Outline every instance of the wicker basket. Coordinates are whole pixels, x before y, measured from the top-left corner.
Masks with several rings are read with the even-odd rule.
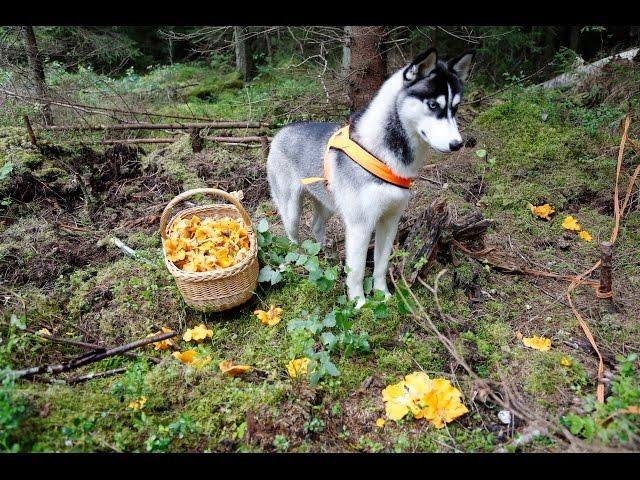
[[[227,268],[205,272],[186,272],[179,269],[169,260],[163,247],[163,252],[165,264],[174,277],[186,304],[193,308],[201,311],[216,312],[226,310],[242,304],[251,298],[257,286],[257,279],[259,271],[259,265],[257,257],[257,240],[248,214],[235,196],[221,190],[210,188],[200,188],[186,191],[180,194],[170,201],[164,210],[160,219],[160,232],[163,240],[167,238],[168,233],[173,223],[182,219],[188,219],[195,215],[204,218],[218,218],[227,216],[232,218],[241,219],[245,224],[250,243],[249,252],[240,262]],[[231,204],[213,204],[198,206],[180,211],[168,221],[169,211],[179,203],[198,194],[208,194],[226,199]]]

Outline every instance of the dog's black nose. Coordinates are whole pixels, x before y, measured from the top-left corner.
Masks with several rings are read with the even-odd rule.
[[[450,141],[449,147],[451,151],[456,151],[460,149],[462,147],[463,143],[464,142],[456,140],[451,142]]]

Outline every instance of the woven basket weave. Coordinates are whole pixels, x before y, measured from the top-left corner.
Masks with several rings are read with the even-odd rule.
[[[167,239],[172,224],[182,219],[188,219],[195,215],[203,219],[208,217],[213,218],[229,217],[241,220],[245,224],[250,243],[248,254],[238,263],[223,269],[204,272],[186,272],[178,268],[169,260],[163,247],[163,252],[165,264],[173,276],[186,304],[193,308],[201,311],[218,312],[238,306],[250,299],[256,289],[259,266],[257,255],[257,240],[248,214],[235,196],[221,190],[210,188],[199,188],[183,192],[170,201],[164,210],[160,219],[160,232],[163,240]],[[209,204],[181,210],[168,221],[169,211],[179,203],[198,194],[206,194],[223,198],[231,204]]]

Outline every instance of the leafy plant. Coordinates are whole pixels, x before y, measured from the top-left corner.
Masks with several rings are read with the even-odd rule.
[[[274,437],[273,444],[274,448],[275,447],[278,452],[285,452],[287,451],[289,447],[289,443],[287,439],[284,435],[279,434]]]
[[[305,423],[303,427],[305,433],[313,432],[314,433],[320,433],[324,431],[325,427],[324,421],[318,418],[314,417]]]
[[[10,162],[6,162],[0,169],[0,181],[1,181],[8,177],[10,173],[11,173],[13,169],[13,164]]]
[[[20,444],[11,440],[12,434],[18,429],[27,409],[24,400],[16,395],[14,379],[0,371],[0,376],[2,380],[0,383],[0,452],[10,452],[14,453],[20,451]]]
[[[302,318],[294,318],[289,321],[287,327],[289,333],[303,332],[305,341],[303,341],[303,354],[311,360],[309,367],[311,373],[310,382],[314,386],[325,376],[337,377],[341,374],[329,356],[339,350],[346,358],[354,352],[370,352],[370,346],[367,339],[368,334],[364,332],[354,333],[352,329],[353,325],[353,317],[357,314],[353,302],[348,302],[345,296],[340,296],[337,301],[337,306],[321,319],[317,312],[310,314],[306,311],[302,312]],[[315,348],[317,344],[321,345],[319,351]]]
[[[93,431],[96,421],[94,417],[87,418],[86,416],[82,415],[73,418],[72,425],[62,427],[61,432],[65,438],[64,442],[67,447],[72,447],[71,452],[83,452],[91,450],[94,444],[93,439]]]
[[[187,415],[181,415],[178,419],[167,426],[161,425],[158,427],[157,432],[148,437],[145,443],[145,447],[148,452],[165,452],[168,448],[172,441],[176,438],[182,439],[186,434],[195,432],[196,430],[193,420]]]
[[[307,280],[323,291],[330,291],[338,277],[338,267],[323,267],[318,257],[321,245],[310,240],[305,240],[298,246],[285,237],[275,236],[269,231],[269,222],[263,218],[257,223],[257,233],[259,252],[259,258],[262,265],[258,278],[258,282],[269,282],[272,286],[283,280],[283,275],[294,277],[301,271],[307,271]]]
[[[635,365],[638,358],[636,354],[632,354],[627,357],[617,356],[616,358],[620,365],[619,371],[613,379],[611,387],[611,394],[604,404],[598,404],[593,396],[586,398],[584,407],[585,415],[579,415],[574,412],[560,418],[560,422],[568,428],[572,434],[587,439],[598,439],[605,443],[619,442],[625,445],[633,440],[637,441],[640,428],[640,384]]]
[[[121,397],[121,401],[124,402],[125,398],[135,399],[145,394],[146,392],[144,386],[144,376],[149,370],[149,365],[145,359],[141,359],[130,366],[122,376],[111,388],[111,392],[113,395]]]

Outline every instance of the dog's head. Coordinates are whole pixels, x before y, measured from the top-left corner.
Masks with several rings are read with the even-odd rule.
[[[403,87],[398,99],[398,113],[405,127],[412,130],[410,134],[419,136],[438,152],[447,153],[460,149],[463,143],[457,125],[455,116],[462,97],[463,84],[468,77],[474,52],[467,51],[448,61],[439,60],[435,49],[431,48],[417,56],[402,72]]]

